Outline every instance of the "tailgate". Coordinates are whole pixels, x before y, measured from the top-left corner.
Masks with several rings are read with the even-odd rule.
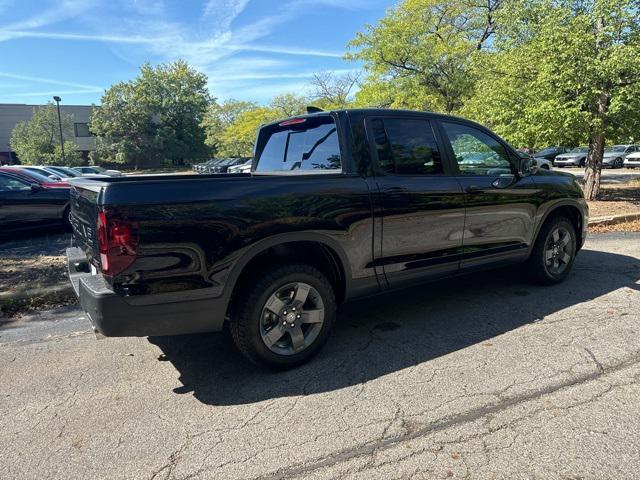
[[[89,260],[97,266],[99,259],[97,252],[98,245],[97,232],[97,222],[99,209],[98,202],[102,187],[98,185],[91,185],[87,182],[82,184],[73,184],[70,192],[71,202],[70,217],[75,244],[85,252]]]

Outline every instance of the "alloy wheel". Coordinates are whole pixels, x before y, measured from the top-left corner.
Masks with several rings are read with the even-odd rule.
[[[545,264],[548,271],[553,275],[561,275],[571,262],[573,251],[573,246],[571,240],[571,234],[566,228],[559,226],[552,231],[547,240],[545,251]]]
[[[325,308],[321,297],[317,290],[309,284],[301,282],[287,284],[279,288],[270,296],[261,312],[260,332],[263,343],[273,352],[279,355],[293,355],[301,352],[313,344],[321,331],[324,320]]]

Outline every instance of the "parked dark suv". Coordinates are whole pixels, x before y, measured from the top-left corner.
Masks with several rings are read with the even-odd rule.
[[[482,126],[463,119],[429,113],[387,110],[341,110],[308,114],[265,125],[258,132],[251,174],[141,176],[71,181],[72,222],[76,247],[68,250],[69,275],[83,307],[97,331],[108,336],[138,336],[220,331],[227,322],[237,347],[252,361],[278,368],[297,366],[318,352],[328,338],[338,304],[356,298],[422,282],[498,266],[523,263],[523,270],[538,283],[553,284],[565,279],[585,239],[588,211],[579,185],[572,175],[530,168],[530,158],[520,158],[508,144]]]

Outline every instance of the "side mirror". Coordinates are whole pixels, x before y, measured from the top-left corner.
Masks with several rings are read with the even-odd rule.
[[[40,184],[35,183],[31,183],[30,186],[32,192],[34,192],[34,193],[39,191],[43,189],[42,188]]]
[[[518,162],[518,175],[522,177],[530,175],[535,173],[537,169],[537,162],[532,158],[520,158]]]

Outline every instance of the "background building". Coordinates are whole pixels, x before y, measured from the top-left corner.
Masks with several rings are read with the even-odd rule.
[[[15,163],[15,154],[11,153],[10,141],[11,133],[16,124],[30,119],[34,110],[42,106],[40,105],[14,104],[0,104],[0,163]],[[60,108],[62,112],[72,115],[74,123],[74,137],[71,139],[75,142],[85,159],[87,158],[89,152],[95,149],[95,139],[89,132],[88,126],[93,106],[77,105],[61,105]]]

